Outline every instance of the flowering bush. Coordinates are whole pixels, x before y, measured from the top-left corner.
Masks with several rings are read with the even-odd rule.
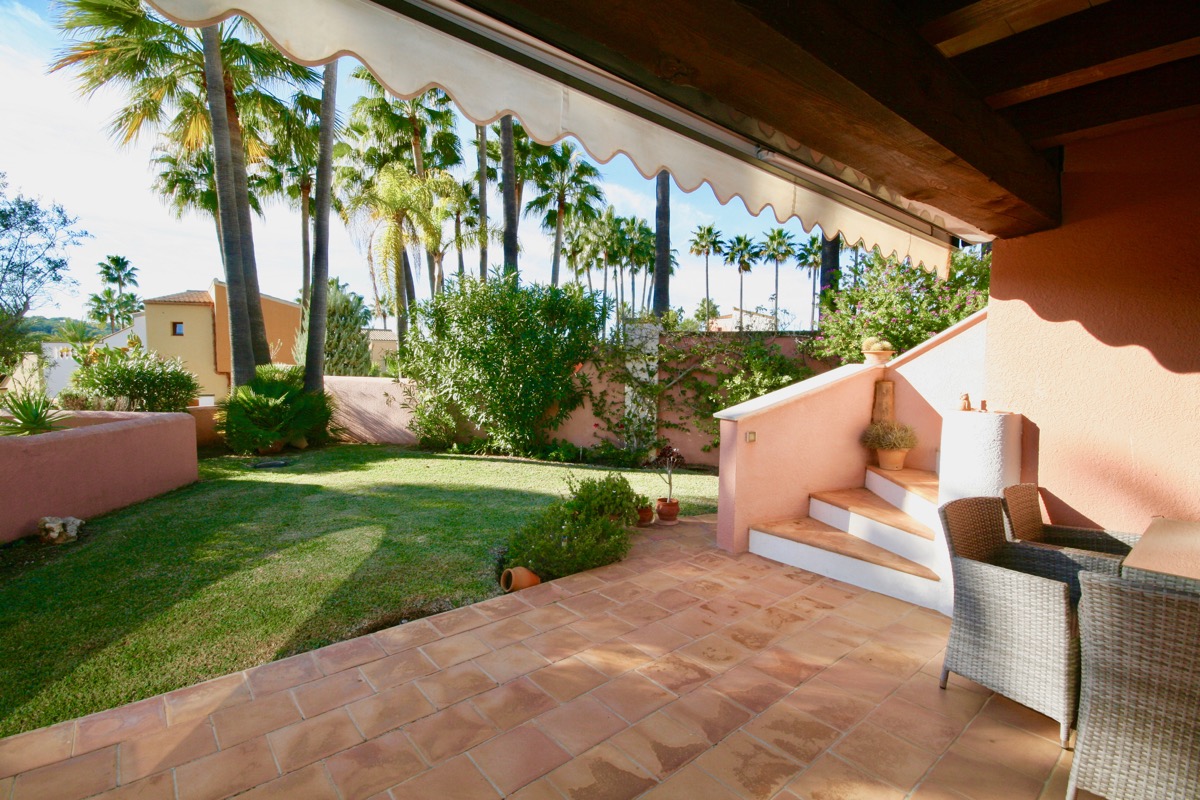
[[[71,381],[71,397],[81,394],[105,406],[105,401],[121,401],[129,410],[156,412],[184,412],[190,401],[198,395],[201,388],[194,374],[190,372],[178,358],[165,359],[152,351],[145,350],[133,342],[128,349],[109,347],[95,348],[84,356]]]
[[[910,349],[987,305],[991,254],[980,257],[964,250],[953,253],[949,279],[943,281],[925,269],[872,254],[864,265],[861,284],[842,287],[840,291],[827,293],[822,302],[820,334],[814,339],[814,352],[821,357],[836,356],[846,363],[863,361],[864,340],[873,337],[885,339],[900,353]]]

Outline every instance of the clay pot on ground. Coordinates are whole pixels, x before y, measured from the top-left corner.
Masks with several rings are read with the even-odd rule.
[[[895,352],[894,350],[875,350],[869,351],[863,350],[864,360],[864,364],[868,366],[879,365],[884,365],[892,358]]]
[[[501,576],[501,588],[506,592],[516,591],[534,586],[541,583],[541,578],[527,568],[519,566],[504,570]]]
[[[280,452],[286,444],[285,440],[280,440],[268,445],[257,447],[257,452],[262,455],[272,454]]]
[[[639,518],[637,523],[638,527],[646,527],[652,524],[654,520],[655,511],[653,507],[648,506],[638,508],[638,514]]]
[[[304,450],[310,445],[305,435],[300,435],[290,440],[289,445],[294,448]]]
[[[906,456],[909,450],[905,449],[899,450],[883,450],[881,449],[876,451],[880,469],[894,471],[903,469]]]
[[[674,525],[678,522],[677,518],[679,513],[679,501],[674,499],[658,498],[657,505],[657,514],[659,523],[665,525]]]

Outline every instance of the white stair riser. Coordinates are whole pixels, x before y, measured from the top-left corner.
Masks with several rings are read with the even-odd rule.
[[[750,534],[749,551],[760,556],[812,572],[947,614],[952,611],[952,592],[948,581],[935,582],[906,573],[751,529]]]
[[[908,514],[919,522],[934,530],[940,526],[936,504],[925,499],[872,470],[868,470],[866,474],[865,487],[885,501]]]
[[[913,534],[814,498],[810,503],[809,515],[813,518],[913,561],[931,567],[937,556],[934,549],[935,543]]]

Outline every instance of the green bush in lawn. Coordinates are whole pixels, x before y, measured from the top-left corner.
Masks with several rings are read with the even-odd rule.
[[[95,348],[88,353],[71,378],[72,394],[80,393],[98,402],[102,407],[123,399],[130,410],[154,412],[183,412],[199,393],[201,388],[194,374],[187,369],[179,358],[165,360],[154,352],[135,345],[125,349],[110,347]]]
[[[250,383],[236,388],[229,397],[219,403],[215,424],[216,430],[224,436],[228,447],[236,452],[246,453],[281,442],[316,443],[329,439],[329,428],[333,410],[333,399],[328,393],[306,393],[303,389],[303,368],[265,365],[257,367],[255,379]]]
[[[362,296],[354,292],[336,278],[330,278],[327,298],[327,320],[324,359],[324,374],[335,376],[369,376],[375,371],[371,361],[369,333],[367,329],[371,322],[371,313]],[[308,340],[308,312],[306,308],[300,332],[293,348],[293,357],[297,364],[305,363]]]
[[[613,563],[623,558],[631,547],[629,527],[637,522],[638,497],[622,475],[612,474],[601,478],[592,478],[569,484],[573,496],[551,504],[510,537],[504,562],[506,567],[525,566],[546,581]]]

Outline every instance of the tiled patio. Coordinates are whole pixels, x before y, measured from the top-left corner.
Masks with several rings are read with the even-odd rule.
[[[941,692],[936,683],[949,621],[941,615],[750,555],[732,557],[715,549],[711,517],[642,533],[627,561],[73,721],[0,741],[0,800],[77,800],[85,798],[212,800],[236,795],[245,798],[456,800],[501,797],[591,800],[623,798],[881,800],[909,797],[921,800],[1063,798],[1071,756],[1058,748],[1056,723],[960,679]]]

